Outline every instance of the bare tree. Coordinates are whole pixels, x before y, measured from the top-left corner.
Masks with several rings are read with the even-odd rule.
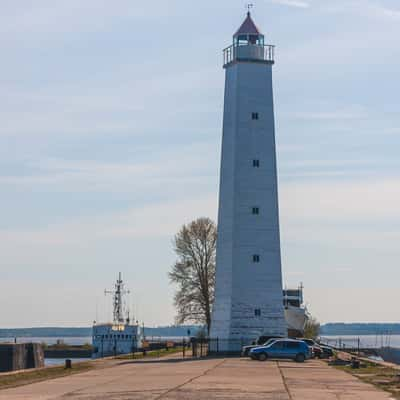
[[[210,218],[200,218],[186,225],[184,225],[174,237],[174,250],[178,257],[169,274],[170,281],[178,285],[174,300],[175,305],[177,308],[177,322],[182,323],[190,321],[205,324],[209,333],[211,318],[211,309],[214,298],[215,276],[215,262],[217,231],[215,223]]]
[[[310,317],[307,321],[304,328],[304,337],[308,338],[315,339],[319,336],[320,330],[320,324],[316,318],[312,317]]]

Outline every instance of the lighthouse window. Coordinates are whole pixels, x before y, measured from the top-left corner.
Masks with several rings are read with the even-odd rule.
[[[253,207],[252,210],[252,214],[255,215],[259,215],[260,211],[261,210],[257,207]]]
[[[253,167],[255,168],[259,168],[260,166],[260,161],[256,159],[254,160],[253,161]]]
[[[253,262],[255,263],[259,263],[260,261],[260,256],[258,255],[253,255]]]
[[[259,118],[259,114],[257,112],[253,112],[252,115],[252,120],[258,120]]]
[[[256,317],[260,317],[261,315],[261,309],[256,309],[255,308],[254,313]]]

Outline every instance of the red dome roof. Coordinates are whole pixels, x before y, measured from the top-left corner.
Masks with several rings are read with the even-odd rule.
[[[241,26],[238,30],[234,35],[234,37],[245,34],[256,35],[262,35],[261,31],[259,29],[255,24],[251,17],[250,12],[248,12],[245,20]]]

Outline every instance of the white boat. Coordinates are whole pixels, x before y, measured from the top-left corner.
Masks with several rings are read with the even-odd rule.
[[[124,284],[121,277],[121,272],[119,276],[113,291],[104,291],[113,295],[113,322],[105,323],[100,323],[94,322],[92,332],[93,358],[99,358],[109,356],[132,353],[142,348],[143,334],[139,324],[130,324],[129,312],[125,319],[123,296],[129,292],[124,289]]]
[[[287,323],[288,329],[288,335],[291,337],[299,337],[303,336],[304,332],[305,324],[309,318],[309,314],[303,300],[303,286],[301,285],[296,289],[283,289],[283,299],[285,318]]]

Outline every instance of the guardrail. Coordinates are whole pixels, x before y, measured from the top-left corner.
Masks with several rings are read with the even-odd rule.
[[[271,45],[255,45],[247,44],[245,45],[232,45],[228,47],[223,50],[223,62],[225,66],[235,61],[253,61],[269,63],[274,64],[275,46]]]

